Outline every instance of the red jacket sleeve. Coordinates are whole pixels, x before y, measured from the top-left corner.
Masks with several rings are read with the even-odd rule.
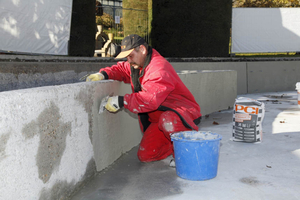
[[[101,68],[99,72],[105,71],[110,79],[121,81],[123,81],[125,83],[130,83],[130,64],[127,62],[119,62],[115,65],[113,65],[110,67]]]

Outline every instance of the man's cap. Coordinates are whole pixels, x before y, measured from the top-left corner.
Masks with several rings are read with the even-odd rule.
[[[145,43],[145,40],[141,37],[140,36],[135,34],[132,34],[127,36],[122,40],[121,45],[121,51],[115,59],[118,59],[127,57],[134,49],[135,48]]]

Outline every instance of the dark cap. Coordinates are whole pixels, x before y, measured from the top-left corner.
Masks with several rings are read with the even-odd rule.
[[[117,57],[116,55],[116,59],[124,58],[128,56],[134,49],[135,48],[145,43],[145,40],[141,37],[140,36],[135,34],[132,34],[127,36],[122,40],[121,45],[121,50],[120,55],[119,53]]]

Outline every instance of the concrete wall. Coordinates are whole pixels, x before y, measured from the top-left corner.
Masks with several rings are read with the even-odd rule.
[[[92,63],[86,62],[82,63],[70,62],[40,62],[34,61],[36,62],[0,62],[0,91],[5,91],[17,89],[21,89],[53,85],[58,85],[71,83],[75,83],[79,82],[79,78],[89,73],[98,72],[101,67],[107,67],[106,63]]]
[[[277,62],[273,61],[274,62],[251,62],[247,63],[248,85],[248,89],[247,93],[254,93],[282,91],[290,91],[295,90],[295,84],[300,81],[300,62],[290,61]]]
[[[49,86],[1,92],[0,117],[0,199],[52,199],[64,199],[91,177],[98,171],[102,170],[111,164],[124,153],[139,144],[142,134],[138,126],[137,116],[124,110],[117,113],[105,112],[99,115],[98,110],[101,99],[112,92],[116,95],[123,95],[127,93],[131,93],[129,85],[114,81],[103,81],[101,82],[86,82],[53,86]],[[179,75],[194,95],[202,108],[202,113],[206,114],[232,106],[236,95],[236,71],[207,71],[195,72],[183,71]]]
[[[115,64],[117,62],[112,58],[89,58],[63,57],[19,56],[6,56],[0,55],[0,91],[29,88],[34,87],[52,85],[57,85],[69,83],[77,83],[79,78],[88,73],[92,73],[96,72],[101,68]],[[269,59],[249,59],[227,58],[203,59],[168,59],[176,70],[233,70],[237,71],[237,93],[240,94],[266,92],[286,91],[295,90],[295,84],[300,81],[298,77],[300,77],[300,59],[279,58]]]
[[[247,77],[246,62],[171,62],[171,63],[175,70],[184,70],[182,69],[189,70],[233,70],[237,71],[237,93],[239,94],[243,94],[247,93]]]
[[[300,61],[284,61],[268,61],[226,62],[170,62],[176,70],[182,70],[183,68],[189,70],[226,70],[236,70],[238,75],[237,80],[237,90],[238,94],[256,93],[267,92],[288,91],[295,90],[295,84],[300,81]]]
[[[197,71],[197,70],[191,71],[187,70],[178,71],[179,76],[186,86],[187,86],[194,96],[201,108],[201,112],[203,116],[220,110],[228,109],[228,107],[233,107],[234,102],[237,95],[237,72],[233,70],[201,70]]]
[[[102,170],[117,159],[120,155],[138,144],[141,138],[141,133],[136,119],[130,115],[124,112],[113,114],[106,112],[100,115],[98,113],[99,103],[102,97],[113,91],[115,94],[129,92],[129,87],[117,82],[82,83],[18,90],[0,93],[1,104],[0,109],[0,178],[0,199],[59,199],[67,196],[86,179],[94,174],[96,170]]]

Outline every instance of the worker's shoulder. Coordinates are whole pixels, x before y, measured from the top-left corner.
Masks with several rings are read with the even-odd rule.
[[[171,65],[161,54],[154,49],[153,50],[151,61],[156,62],[162,63],[163,64],[167,64]]]
[[[167,71],[169,73],[174,73],[172,72],[176,73],[173,67],[165,58],[161,56],[156,56],[158,57],[153,57],[151,60],[150,64],[148,65],[151,66],[147,69],[153,72],[156,71],[160,73],[163,71]]]

